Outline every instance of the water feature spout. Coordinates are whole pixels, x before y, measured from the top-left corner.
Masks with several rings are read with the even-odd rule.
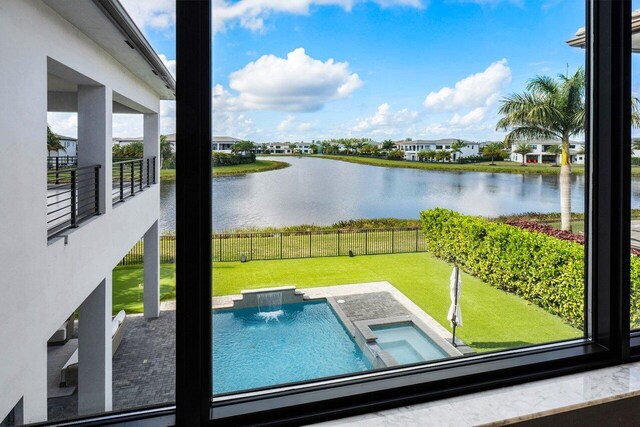
[[[256,296],[258,304],[258,316],[262,318],[267,322],[271,320],[276,320],[285,313],[282,309],[282,291],[276,291],[274,292],[266,292],[257,294]]]

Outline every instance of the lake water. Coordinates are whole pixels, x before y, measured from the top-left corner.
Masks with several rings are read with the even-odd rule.
[[[448,172],[376,167],[316,158],[287,157],[280,159],[293,165],[285,169],[239,176],[213,178],[213,214],[214,230],[219,231],[242,227],[284,226],[302,224],[328,225],[341,220],[384,217],[417,218],[421,210],[437,207],[447,208],[467,214],[489,216],[529,212],[559,212],[559,177],[555,175],[504,174],[471,172]],[[175,182],[163,181],[161,187],[161,229],[175,230]],[[572,176],[572,211],[579,212],[584,211],[584,176]],[[640,180],[634,179],[632,186],[632,208],[640,208]]]

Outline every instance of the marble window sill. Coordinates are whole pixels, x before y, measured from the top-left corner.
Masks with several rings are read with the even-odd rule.
[[[429,426],[451,426],[502,425],[568,411],[640,395],[640,362],[632,363],[513,386],[403,407],[316,424],[324,427],[349,426],[364,427],[385,426],[424,426],[427,421]]]

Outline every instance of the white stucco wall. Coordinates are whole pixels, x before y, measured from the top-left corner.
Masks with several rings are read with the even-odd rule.
[[[62,238],[47,242],[46,207],[46,170],[45,151],[47,116],[47,58],[51,58],[83,74],[109,90],[123,94],[150,112],[159,112],[159,98],[153,91],[78,30],[38,0],[1,0],[0,5],[0,55],[4,65],[0,70],[0,128],[4,138],[0,143],[0,325],[0,421],[23,396],[26,423],[44,420],[47,414],[46,385],[47,340],[69,314],[79,306],[129,249],[158,220],[159,185],[155,185],[122,204],[91,220],[69,234],[67,245]],[[111,145],[111,128],[104,143]]]

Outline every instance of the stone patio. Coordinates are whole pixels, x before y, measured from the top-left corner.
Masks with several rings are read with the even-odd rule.
[[[160,318],[148,320],[141,315],[128,315],[125,325],[123,340],[113,360],[113,410],[119,410],[173,402],[175,393],[175,302],[162,303]],[[388,282],[367,283],[302,289],[305,299],[316,299],[325,298],[340,307],[339,316],[343,316],[342,321],[353,335],[355,322],[376,319],[394,318],[401,316],[414,316],[444,339],[452,340],[450,332],[437,322]],[[53,398],[48,400],[49,420],[53,421],[74,418],[77,413],[77,391],[71,395]],[[227,308],[233,306],[233,299],[241,296],[239,294],[212,298],[212,308]],[[61,356],[49,358],[59,363],[70,349],[56,349]],[[60,374],[54,368],[50,373],[50,381]],[[464,353],[469,349],[459,342],[458,349]]]
[[[112,370],[113,376],[113,410],[120,410],[173,402],[175,398],[175,311],[162,311],[159,318],[148,320],[141,315],[128,315],[126,320],[123,340],[113,360]],[[77,417],[77,392],[69,396],[48,399],[48,407],[49,421],[56,421]]]

